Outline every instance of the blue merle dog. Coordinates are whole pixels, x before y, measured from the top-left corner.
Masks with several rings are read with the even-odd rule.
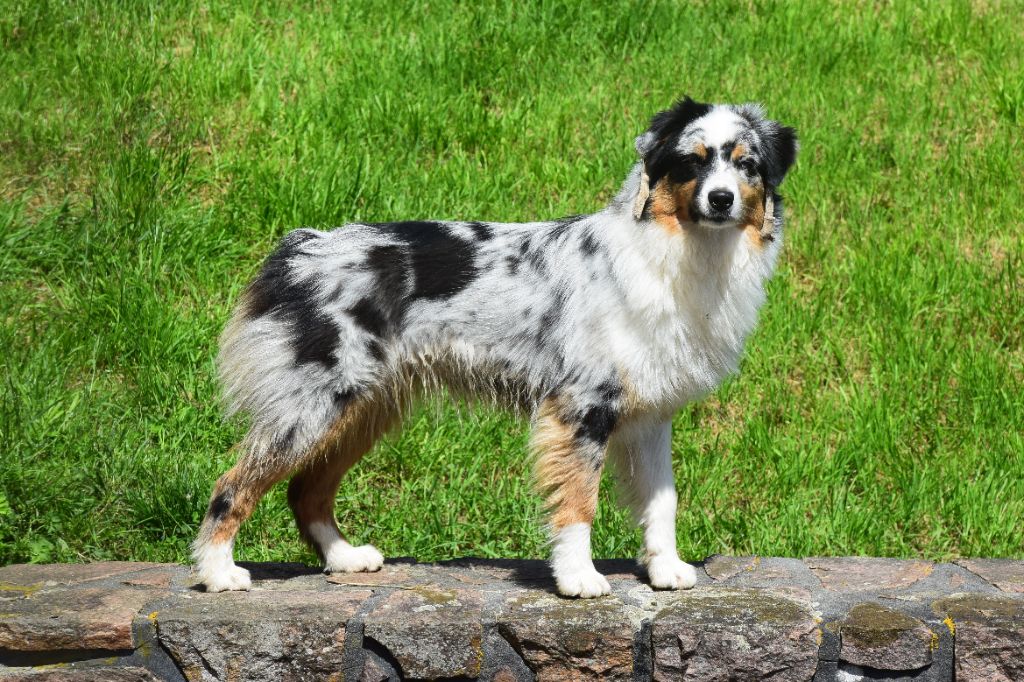
[[[677,499],[671,465],[671,418],[681,406],[706,394],[737,368],[746,337],[752,331],[781,247],[783,210],[777,189],[798,153],[795,131],[767,119],[759,105],[710,105],[686,98],[656,116],[635,142],[639,157],[614,200],[595,214],[538,223],[410,222],[347,225],[334,231],[296,230],[285,237],[243,295],[221,341],[219,368],[230,412],[246,411],[252,424],[239,447],[238,463],[218,480],[194,549],[198,577],[209,591],[249,589],[249,573],[232,562],[233,542],[240,525],[271,486],[289,476],[288,498],[301,533],[321,557],[326,571],[376,571],[385,560],[374,546],[352,546],[343,539],[332,513],[342,475],[406,414],[415,400],[442,387],[459,398],[494,402],[531,415],[534,475],[547,504],[554,574],[560,594],[584,598],[608,594],[610,585],[591,563],[590,538],[602,468],[609,461],[645,539],[641,559],[654,588],[692,588],[696,571],[678,557],[675,530]]]

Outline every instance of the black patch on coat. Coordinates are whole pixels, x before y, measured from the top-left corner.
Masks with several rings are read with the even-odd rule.
[[[356,324],[375,337],[382,337],[388,332],[390,325],[387,317],[376,302],[368,298],[363,298],[348,310]]]
[[[374,337],[382,337],[392,334],[401,326],[406,311],[411,267],[408,249],[403,246],[390,244],[371,248],[367,254],[365,265],[373,273],[375,281],[375,289],[373,297],[365,297],[347,311],[356,323]],[[371,347],[371,354],[377,355]]]
[[[466,225],[473,231],[474,235],[478,241],[485,241],[490,240],[493,236],[493,232],[490,226],[481,222],[471,222]]]
[[[296,362],[300,364],[319,363],[329,369],[337,365],[337,359],[334,355],[334,350],[337,346],[340,338],[340,331],[338,326],[315,307],[311,305],[298,312],[292,323],[292,336],[291,343],[295,353]]]
[[[275,250],[265,261],[257,277],[249,284],[246,294],[246,315],[252,320],[272,312],[285,311],[299,302],[307,300],[315,294],[315,289],[309,281],[295,282],[291,279],[289,261],[301,252],[300,246],[320,236],[308,230],[296,230],[284,236]]]
[[[644,153],[644,163],[649,179],[650,187],[654,187],[660,179],[671,173],[674,182],[687,182],[694,166],[699,160],[680,155],[676,148],[679,135],[692,123],[710,112],[713,106],[697,102],[686,96],[668,110],[656,114],[652,119],[649,131],[654,137],[653,144]]]
[[[599,244],[591,231],[587,230],[583,234],[580,241],[580,249],[582,254],[587,257],[592,257],[599,249]]]
[[[339,412],[343,411],[358,395],[358,391],[352,387],[347,389],[332,391],[332,399],[335,406]]]
[[[308,242],[321,237],[310,230],[297,230],[283,237],[277,250],[268,257],[260,272],[248,288],[246,313],[252,320],[264,315],[272,315],[288,324],[291,334],[290,342],[298,364],[319,363],[330,369],[336,365],[338,359],[332,354],[339,341],[340,331],[337,325],[321,310],[316,301],[318,289],[314,280],[308,279],[296,281],[292,275],[290,261],[301,253],[301,247]]]
[[[216,521],[223,519],[227,515],[231,508],[231,495],[228,493],[221,493],[216,496],[210,501],[207,513],[207,516]]]
[[[617,423],[618,413],[610,404],[604,403],[588,407],[580,418],[575,435],[579,439],[586,439],[603,446],[608,440]]]
[[[274,447],[278,452],[289,452],[294,444],[297,432],[298,425],[294,424],[290,427],[274,441]]]
[[[477,250],[474,244],[450,233],[442,223],[419,221],[380,224],[377,228],[408,247],[408,255],[412,273],[412,289],[408,300],[442,300],[452,297],[464,289],[476,278],[478,272],[475,262]]]

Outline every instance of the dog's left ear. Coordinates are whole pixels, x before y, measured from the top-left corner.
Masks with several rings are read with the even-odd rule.
[[[767,184],[773,188],[778,187],[795,161],[799,148],[796,130],[773,121],[765,121],[761,132],[764,139],[766,151],[765,167]]]
[[[643,214],[648,199],[650,194],[650,180],[646,164],[646,158],[653,147],[655,143],[655,135],[651,131],[647,131],[636,138],[635,143],[636,150],[640,158],[641,170],[638,186],[638,190],[633,202],[633,216],[634,220],[640,220]]]

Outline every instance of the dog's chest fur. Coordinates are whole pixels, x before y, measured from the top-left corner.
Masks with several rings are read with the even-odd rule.
[[[640,236],[632,235],[630,245],[612,239],[612,249],[620,250],[613,273],[625,294],[621,306],[591,311],[602,318],[603,342],[609,345],[612,360],[619,369],[639,409],[670,412],[713,389],[727,375],[737,370],[746,338],[755,327],[759,310],[765,300],[765,282],[771,276],[780,246],[779,238],[758,246],[740,230],[709,232],[697,229],[672,235],[656,228]]]

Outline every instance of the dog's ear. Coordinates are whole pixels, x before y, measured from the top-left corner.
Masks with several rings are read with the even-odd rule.
[[[646,157],[653,145],[654,141],[654,135],[649,131],[639,136],[635,140],[635,147],[640,159],[641,167],[637,193],[634,198],[633,207],[633,216],[634,220],[640,220],[646,207],[647,201],[650,194],[650,179],[647,170],[646,161]]]
[[[762,132],[765,141],[766,155],[765,163],[767,184],[773,188],[779,186],[795,161],[799,148],[799,144],[795,128],[784,126],[774,121],[767,121]]]
[[[656,183],[665,173],[672,161],[672,152],[678,136],[692,122],[708,113],[711,109],[710,105],[697,102],[685,95],[670,108],[655,115],[652,119],[648,130],[636,138],[635,147],[642,164],[641,176],[637,195],[634,202],[634,219],[640,219],[649,197],[652,181]]]

